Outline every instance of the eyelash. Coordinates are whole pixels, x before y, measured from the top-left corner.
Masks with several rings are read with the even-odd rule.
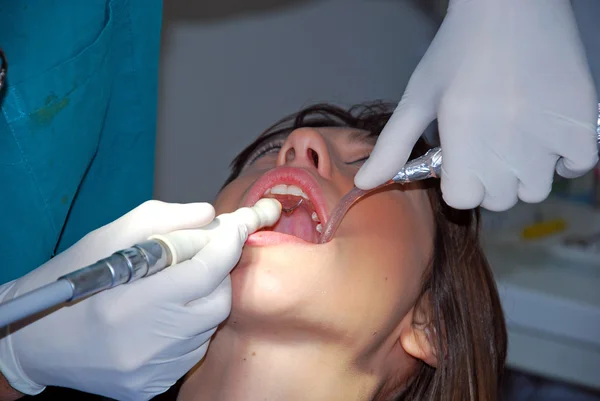
[[[275,139],[262,144],[258,148],[253,151],[251,155],[248,159],[249,160],[245,165],[250,165],[260,158],[266,154],[271,152],[275,150],[279,151],[282,147],[285,139]]]
[[[248,158],[248,162],[244,165],[248,166],[253,164],[260,158],[269,153],[275,150],[278,152],[283,146],[287,137],[282,138],[273,138],[264,143],[259,145],[251,154]],[[362,158],[347,163],[345,163],[349,165],[353,165],[365,162],[370,156],[370,154]]]
[[[363,163],[368,159],[370,155],[368,155],[360,159],[353,161],[349,163],[346,163],[351,165],[356,164]]]

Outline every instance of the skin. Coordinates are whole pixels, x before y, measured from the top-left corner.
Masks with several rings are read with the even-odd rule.
[[[432,211],[425,191],[411,186],[385,188],[363,199],[348,212],[333,241],[327,244],[283,244],[272,246],[246,246],[238,265],[231,274],[233,294],[232,313],[213,338],[206,357],[189,375],[179,394],[179,401],[198,400],[228,401],[233,400],[305,400],[310,393],[310,400],[371,400],[390,378],[403,383],[409,379],[420,359],[435,366],[435,359],[426,336],[413,321],[420,310],[415,307],[423,276],[431,256],[434,227]],[[220,193],[215,205],[218,214],[232,211],[242,206],[252,184],[265,172],[281,166],[301,167],[316,177],[323,191],[329,213],[353,185],[353,177],[374,146],[374,139],[355,139],[361,132],[343,128],[303,128],[292,131],[281,147],[261,157]],[[316,153],[319,159],[317,168],[309,150]]]
[[[13,401],[21,398],[25,395],[12,388],[4,376],[0,374],[0,401]]]

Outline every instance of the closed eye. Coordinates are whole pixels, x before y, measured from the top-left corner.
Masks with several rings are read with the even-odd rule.
[[[368,156],[364,157],[353,161],[352,162],[348,162],[345,164],[352,165],[357,165],[362,164],[370,157]]]
[[[273,154],[277,155],[285,142],[287,135],[278,135],[269,138],[259,143],[253,152],[248,157],[247,161],[244,166],[245,167],[251,165],[259,159],[269,154]]]

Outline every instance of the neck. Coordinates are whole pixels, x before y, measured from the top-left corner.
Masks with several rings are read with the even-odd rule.
[[[179,394],[178,401],[238,401],[242,399],[246,401],[285,400],[290,401],[311,399],[315,401],[356,400],[371,400],[381,386],[381,382],[373,372],[369,373],[369,368],[359,367],[357,363],[348,357],[348,351],[333,343],[316,343],[303,338],[285,339],[279,333],[272,337],[244,335],[226,327],[219,331],[212,341],[205,359],[188,377]]]

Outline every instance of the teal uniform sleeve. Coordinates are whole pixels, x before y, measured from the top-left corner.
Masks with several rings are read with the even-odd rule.
[[[93,230],[112,221],[152,197],[160,35],[162,12],[162,0],[21,0],[1,2],[0,10],[0,45],[4,51],[9,65],[6,86],[1,98],[0,133],[0,250],[3,263],[0,267],[0,283],[17,278],[36,268]]]

